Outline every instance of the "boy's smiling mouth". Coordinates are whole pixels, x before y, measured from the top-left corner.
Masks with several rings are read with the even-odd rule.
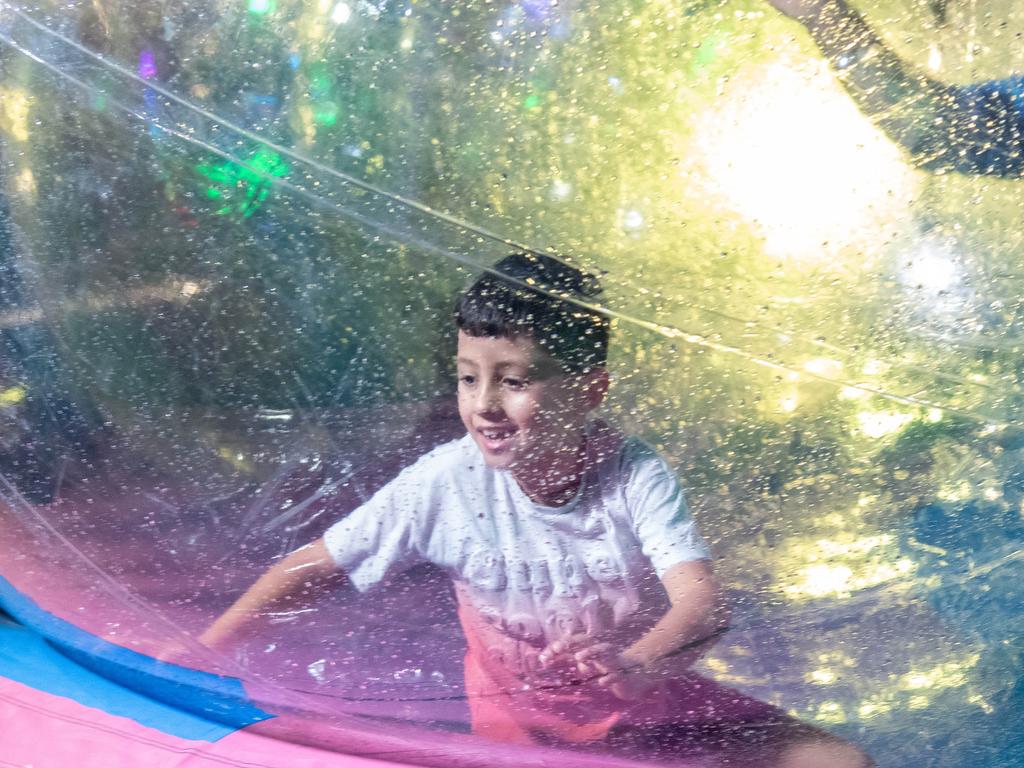
[[[490,451],[495,452],[507,447],[514,435],[518,432],[518,428],[512,425],[499,426],[477,427],[477,433],[482,439],[485,448]]]

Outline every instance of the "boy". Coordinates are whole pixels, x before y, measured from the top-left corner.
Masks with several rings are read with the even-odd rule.
[[[744,755],[766,766],[765,755],[799,755],[828,737],[800,726],[775,709],[722,688],[688,671],[688,667],[726,626],[727,616],[706,549],[687,510],[678,480],[654,451],[590,417],[607,392],[608,318],[582,305],[597,292],[594,279],[552,258],[536,254],[516,254],[505,258],[461,295],[456,307],[458,408],[467,436],[429,452],[313,543],[279,561],[204,633],[200,640],[211,647],[225,644],[252,616],[327,579],[338,576],[363,591],[416,562],[430,561],[451,573],[466,641],[465,682],[475,734],[519,743],[591,744],[606,748],[655,747],[662,756],[709,750],[725,755]],[[828,761],[807,765],[862,766],[862,756],[851,748],[831,741]],[[783,731],[806,745],[794,751],[779,748]]]

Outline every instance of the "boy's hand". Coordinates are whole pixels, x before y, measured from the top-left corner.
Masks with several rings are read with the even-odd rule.
[[[594,642],[593,638],[582,635],[575,635],[568,638],[552,642],[538,656],[543,668],[571,667],[587,682],[592,681],[603,687],[609,688],[615,696],[625,701],[633,701],[644,698],[659,682],[652,676],[631,664],[611,644],[604,642]]]
[[[597,643],[577,651],[574,656],[579,670],[589,678],[598,676],[596,681],[598,685],[609,689],[618,698],[624,701],[634,701],[644,698],[657,686],[658,680],[642,668],[633,664],[608,643]]]
[[[591,643],[592,639],[585,635],[572,635],[570,637],[552,642],[540,652],[538,659],[543,669],[549,669],[570,666],[573,661],[572,656],[577,651]]]
[[[209,642],[202,635],[190,642],[190,641],[182,637],[177,637],[166,640],[150,655],[158,661],[179,666],[187,666],[196,667],[197,665],[210,664],[210,657],[203,653],[204,650],[209,650],[215,653],[220,652],[225,652],[223,648],[216,647]]]
[[[162,644],[150,655],[158,661],[179,666],[184,666],[187,659],[194,655],[193,651],[185,642],[178,638],[174,638],[166,641]]]

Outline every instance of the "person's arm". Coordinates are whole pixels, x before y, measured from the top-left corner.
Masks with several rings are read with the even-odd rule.
[[[542,657],[542,662],[549,664],[561,654],[571,653],[579,673],[610,689],[620,698],[630,700],[640,698],[659,682],[683,674],[712,646],[728,627],[729,610],[724,601],[709,560],[695,560],[677,564],[668,570],[661,579],[672,605],[653,627],[626,649],[616,648],[608,643],[583,644],[575,649],[572,640],[553,643]]]
[[[1008,176],[1024,173],[1024,109],[1020,97],[1024,82],[1019,78],[962,86],[945,85],[908,65],[889,49],[863,18],[843,0],[768,0],[776,9],[801,23],[831,64],[846,89],[862,111],[894,141],[906,148],[917,165],[933,170],[953,170],[964,173]]]
[[[198,641],[209,648],[223,648],[237,638],[250,623],[272,608],[281,608],[301,600],[307,600],[328,583],[346,579],[344,575],[335,564],[322,538],[313,543],[294,551],[273,565],[199,636]]]
[[[713,573],[710,553],[687,506],[683,490],[676,475],[661,456],[641,441],[630,439],[624,444],[619,466],[625,510],[630,516],[636,543],[661,581],[669,600],[669,608],[649,630],[627,648],[614,644],[614,630],[603,639],[582,635],[553,642],[539,654],[542,669],[556,665],[574,665],[584,681],[594,681],[609,688],[619,697],[627,700],[641,697],[660,680],[681,675],[702,655],[727,628],[728,612]]]
[[[727,628],[730,614],[708,559],[678,563],[667,571],[661,580],[667,592],[672,607],[645,635],[619,654],[626,667],[657,674],[668,674],[686,670],[710,648]]]

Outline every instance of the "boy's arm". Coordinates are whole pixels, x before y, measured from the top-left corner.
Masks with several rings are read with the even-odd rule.
[[[597,678],[598,684],[609,688],[623,700],[639,699],[660,681],[681,675],[709,648],[728,627],[729,613],[709,560],[684,561],[670,568],[661,579],[672,605],[652,628],[626,649],[604,642],[593,643],[593,639],[581,636],[552,643],[541,655],[542,665],[547,666],[569,656],[576,665],[578,672],[589,679]]]
[[[702,656],[728,626],[729,610],[724,601],[710,562],[706,559],[679,563],[668,570],[661,579],[672,606],[655,625],[637,641],[620,653],[621,667],[670,676],[674,672],[682,672]]]
[[[305,603],[323,587],[350,583],[362,590],[380,581],[390,570],[408,567],[418,561],[420,549],[414,535],[418,524],[430,510],[423,498],[428,476],[419,461],[376,492],[372,498],[335,523],[316,541],[289,554],[270,568],[198,637],[199,642],[212,648],[224,647],[253,621],[271,608],[287,607],[289,603]]]
[[[322,538],[294,551],[272,566],[240,597],[211,624],[198,638],[202,644],[212,648],[224,647],[252,622],[271,607],[280,607],[294,601],[307,599],[330,581],[345,579],[344,573],[337,567]]]
[[[608,688],[621,699],[630,700],[641,698],[660,682],[683,674],[699,659],[728,627],[729,613],[708,559],[682,562],[670,568],[662,578],[672,606],[648,632],[624,650],[602,643],[585,647],[574,653],[579,672],[590,676],[598,675],[597,683]]]

